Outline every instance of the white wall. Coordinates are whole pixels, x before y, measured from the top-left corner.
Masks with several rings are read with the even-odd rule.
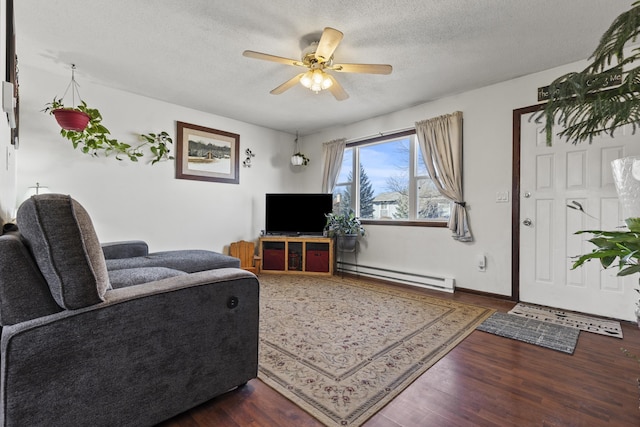
[[[496,203],[496,192],[512,191],[512,110],[537,103],[537,88],[548,84],[554,79],[568,71],[577,71],[583,69],[586,62],[550,70],[427,103],[411,108],[346,126],[331,128],[304,138],[304,148],[313,159],[321,159],[321,143],[338,138],[354,139],[414,126],[414,122],[458,111],[463,111],[464,153],[463,177],[464,193],[470,219],[470,226],[475,238],[474,243],[461,243],[453,240],[447,228],[436,228],[387,226],[366,226],[368,235],[362,243],[357,262],[361,264],[421,274],[436,274],[455,278],[456,286],[496,294],[511,295],[511,203]],[[309,164],[311,174],[307,174],[305,184],[309,191],[319,191],[321,187],[321,160]],[[485,272],[478,272],[477,265],[480,254],[487,257],[487,268]]]
[[[71,194],[85,205],[94,219],[99,236],[103,241],[140,238],[149,241],[153,250],[201,247],[222,250],[231,241],[256,238],[264,222],[264,193],[283,191],[321,191],[321,143],[340,137],[351,139],[412,126],[417,121],[460,110],[464,116],[464,191],[475,241],[469,244],[453,241],[447,228],[367,226],[368,235],[358,255],[358,263],[422,274],[433,274],[455,277],[457,286],[496,294],[509,295],[511,291],[511,203],[496,203],[496,192],[512,191],[512,110],[537,103],[537,89],[565,72],[581,69],[584,63],[577,63],[442,99],[347,126],[332,128],[301,138],[301,150],[311,158],[309,166],[296,170],[288,163],[293,147],[293,136],[279,132],[106,88],[81,82],[83,99],[102,110],[105,123],[118,139],[133,138],[133,134],[168,130],[174,133],[176,119],[241,134],[241,150],[251,148],[256,155],[252,168],[240,168],[240,185],[175,180],[173,161],[152,166],[92,158],[73,150],[68,142],[58,136],[58,128],[53,118],[39,112],[44,104],[67,87],[68,79],[28,67],[21,68],[22,106],[21,146],[18,152],[18,195],[37,182],[50,187],[53,191]],[[478,255],[487,256],[487,270],[481,273],[476,268]]]
[[[174,161],[163,162],[152,166],[143,162],[118,161],[113,158],[95,158],[73,149],[70,142],[59,135],[59,128],[53,117],[40,112],[54,96],[62,96],[70,78],[22,65],[20,69],[21,95],[21,142],[18,152],[18,198],[37,182],[59,193],[69,194],[83,204],[92,217],[99,237],[103,241],[142,239],[149,243],[151,250],[198,248],[225,251],[228,244],[239,239],[255,240],[264,226],[264,193],[269,192],[292,191],[296,181],[295,172],[288,165],[295,136],[108,88],[83,81],[80,72],[75,75],[80,84],[82,97],[91,107],[100,109],[104,124],[119,141],[135,143],[137,134],[167,130],[176,144],[176,120],[240,134],[240,184],[232,184],[176,179]],[[250,148],[255,154],[250,168],[241,167],[245,148]]]

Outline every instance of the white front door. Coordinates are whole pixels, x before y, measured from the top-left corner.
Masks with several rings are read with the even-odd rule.
[[[596,229],[612,230],[624,224],[611,172],[611,160],[640,153],[640,135],[632,135],[629,129],[620,129],[615,138],[605,135],[594,139],[592,143],[585,142],[574,144],[556,138],[551,147],[547,146],[543,124],[530,120],[532,113],[521,118],[520,199],[520,301],[626,320],[635,320],[634,310],[638,295],[634,289],[638,284],[638,276],[623,278],[616,277],[617,269],[603,270],[598,261],[592,261],[575,270],[571,269],[575,256],[589,252],[595,247],[587,241],[590,235],[574,235],[577,230]]]

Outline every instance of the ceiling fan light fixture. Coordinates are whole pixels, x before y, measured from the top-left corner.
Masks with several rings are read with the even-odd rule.
[[[296,86],[298,82],[305,87],[316,93],[325,90],[329,90],[336,100],[341,101],[346,100],[349,96],[340,83],[332,74],[327,73],[324,69],[344,73],[387,74],[392,73],[392,66],[388,64],[334,64],[333,55],[343,37],[343,33],[331,27],[325,27],[319,41],[312,43],[303,50],[301,61],[254,51],[246,50],[242,53],[246,57],[269,61],[291,66],[302,67],[308,69],[293,77],[269,92],[274,95],[279,95]]]
[[[309,88],[311,88],[312,84],[312,79],[313,73],[312,71],[308,71],[300,78],[300,82],[304,87]]]
[[[321,85],[324,79],[324,74],[322,70],[318,69],[317,69],[313,71],[313,83],[316,84]]]
[[[320,69],[317,69],[306,72],[300,79],[300,83],[305,87],[316,93],[327,89],[333,85],[333,82],[326,72]]]

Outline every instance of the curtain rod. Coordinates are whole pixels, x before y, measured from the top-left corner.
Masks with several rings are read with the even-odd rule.
[[[366,140],[376,137],[380,137],[394,134],[411,130],[415,130],[415,126],[411,126],[411,127],[402,128],[394,130],[382,132],[378,132],[378,133],[362,137],[352,138],[354,139],[349,139],[345,142],[348,144]]]

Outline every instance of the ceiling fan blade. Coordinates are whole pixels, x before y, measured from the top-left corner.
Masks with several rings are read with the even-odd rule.
[[[316,59],[321,62],[325,62],[329,60],[343,37],[343,33],[337,30],[330,27],[326,27],[323,32],[318,44],[315,54]]]
[[[355,73],[382,74],[391,74],[392,70],[392,66],[387,64],[335,64],[330,67],[330,69],[338,72]]]
[[[306,73],[300,73],[284,83],[272,90],[270,93],[276,95],[280,94],[291,88],[297,84],[300,80],[300,78]]]
[[[328,89],[337,100],[340,101],[347,99],[349,96],[344,89],[333,76],[327,73],[327,74],[332,82],[332,84]]]
[[[243,56],[251,58],[275,62],[287,65],[298,66],[305,66],[302,62],[292,59],[282,57],[263,53],[249,50],[245,50],[243,53]]]

